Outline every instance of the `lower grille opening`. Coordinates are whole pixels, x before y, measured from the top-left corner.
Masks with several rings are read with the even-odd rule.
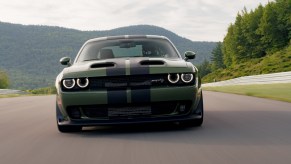
[[[93,106],[90,106],[86,107],[81,107],[82,110],[85,116],[88,117],[95,118],[100,117],[104,118],[102,117],[107,117],[108,115],[108,109],[105,107],[101,107],[97,108]]]
[[[127,104],[105,105],[96,105],[76,106],[72,106],[67,108],[68,115],[73,119],[80,119],[83,117],[87,118],[100,119],[114,119],[139,118],[141,117],[146,118],[159,116],[180,115],[186,114],[189,112],[191,105],[191,101],[171,101],[169,102],[161,102],[147,103]],[[77,114],[79,111],[80,115]]]
[[[81,117],[81,112],[78,107],[71,107],[67,109],[67,112],[70,118],[76,119],[80,119]]]

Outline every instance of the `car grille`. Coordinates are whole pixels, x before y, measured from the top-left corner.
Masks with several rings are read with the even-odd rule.
[[[166,81],[167,76],[158,74],[159,75],[144,75],[126,76],[106,77],[98,77],[90,78],[90,87],[88,87],[92,90],[105,89],[103,88],[109,89],[113,89],[132,88],[132,89],[139,88],[146,88],[156,86],[167,86],[168,84],[167,79]]]
[[[191,105],[191,101],[173,101],[169,102],[158,102],[147,104],[140,103],[138,104],[130,104],[106,105],[95,105],[75,106],[71,106],[67,108],[67,112],[70,117],[74,119],[88,118],[105,119],[110,119],[131,118],[146,117],[161,116],[178,115],[182,115],[188,113],[190,109]],[[185,106],[184,107],[183,111],[181,111],[181,106]],[[78,116],[76,116],[76,112],[77,113],[81,114]]]

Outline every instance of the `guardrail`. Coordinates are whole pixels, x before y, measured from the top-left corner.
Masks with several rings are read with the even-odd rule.
[[[0,95],[13,94],[27,94],[27,92],[22,91],[18,90],[6,89],[0,89]]]
[[[218,86],[237,85],[244,85],[257,84],[261,84],[280,83],[291,83],[291,71],[289,72],[284,72],[268,74],[256,75],[250,76],[246,76],[232,79],[224,81],[209,83],[203,84],[201,85],[205,87]]]

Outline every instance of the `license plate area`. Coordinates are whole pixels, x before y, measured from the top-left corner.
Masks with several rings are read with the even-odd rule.
[[[123,117],[140,116],[144,116],[151,115],[152,113],[151,106],[128,106],[124,107],[108,108],[108,117]]]

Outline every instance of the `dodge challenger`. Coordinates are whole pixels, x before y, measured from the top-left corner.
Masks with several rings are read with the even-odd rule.
[[[141,123],[160,122],[177,122],[189,126],[201,126],[203,122],[203,99],[200,78],[198,74],[198,69],[188,60],[194,59],[196,54],[191,51],[186,51],[182,57],[172,42],[167,38],[163,36],[147,35],[127,35],[123,36],[114,36],[91,39],[84,43],[73,61],[68,57],[64,57],[59,60],[61,64],[67,66],[57,77],[55,85],[57,89],[56,104],[56,119],[59,132],[74,132],[82,130],[82,127],[90,126]]]

